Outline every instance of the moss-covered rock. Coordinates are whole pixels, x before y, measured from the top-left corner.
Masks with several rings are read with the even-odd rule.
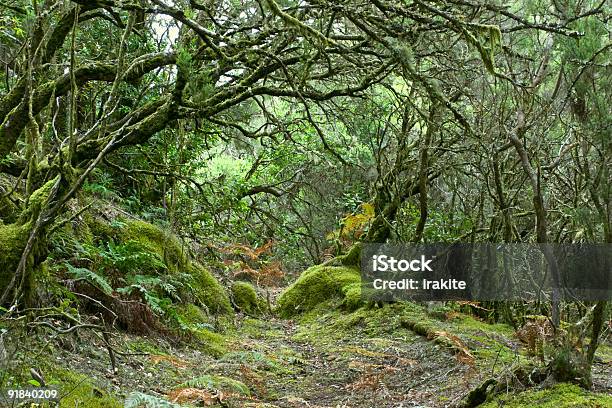
[[[133,243],[143,251],[149,252],[161,260],[167,268],[167,272],[171,274],[185,274],[191,277],[189,284],[180,296],[184,301],[194,303],[205,308],[209,313],[222,314],[230,313],[232,309],[227,291],[210,272],[197,263],[189,259],[186,248],[176,236],[160,227],[141,220],[125,220],[109,224],[100,217],[89,215],[85,221],[94,237],[94,241],[101,242],[112,240],[120,244]]]
[[[304,312],[309,311],[319,304],[333,297],[340,297],[344,296],[343,289],[349,285],[361,282],[359,271],[354,268],[348,267],[314,266],[302,273],[298,280],[283,292],[278,301],[277,311],[281,316],[288,317]]]
[[[237,281],[233,283],[231,289],[232,297],[235,304],[243,313],[250,315],[258,315],[264,311],[264,305],[260,298],[258,297],[255,289],[249,282]]]
[[[216,313],[221,314],[230,313],[232,309],[228,294],[225,290],[210,272],[197,263],[192,263],[188,268],[188,272],[192,278],[192,286],[193,294],[200,305],[204,306],[212,313]]]
[[[88,227],[92,235],[94,241],[100,242],[101,241],[103,242],[111,240],[116,240],[118,233],[118,229],[113,227],[102,219],[98,217],[88,214],[84,215],[84,222]]]

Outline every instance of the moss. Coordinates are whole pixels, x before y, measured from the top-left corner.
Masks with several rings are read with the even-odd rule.
[[[19,208],[7,197],[1,196],[0,199],[0,220],[8,223],[15,222],[18,217]]]
[[[118,229],[114,228],[110,225],[99,218],[91,215],[86,215],[84,218],[85,222],[92,234],[94,240],[103,241],[116,240],[118,233]]]
[[[179,317],[186,323],[190,325],[207,324],[208,322],[207,316],[201,308],[193,304],[182,304],[176,306],[176,312]]]
[[[222,356],[227,353],[226,343],[227,342],[224,336],[206,329],[198,329],[192,332],[193,336],[200,344],[201,348],[205,353],[217,358]]]
[[[197,304],[205,308],[208,312],[216,314],[225,314],[230,313],[232,309],[227,291],[222,287],[214,276],[200,265],[189,260],[184,247],[177,237],[157,226],[140,220],[128,220],[124,222],[118,222],[115,227],[94,216],[88,216],[85,221],[96,240],[106,241],[111,240],[120,243],[126,243],[132,241],[144,250],[160,258],[166,266],[169,273],[174,274],[180,273],[192,276],[188,287],[180,297],[185,301]]]
[[[207,308],[210,312],[222,314],[231,313],[232,309],[228,295],[224,288],[219,283],[212,274],[197,263],[194,263],[188,267],[188,271],[192,278],[192,285],[193,293],[199,303]]]
[[[304,271],[299,278],[288,288],[283,292],[278,301],[277,311],[281,316],[288,317],[307,311],[311,310],[319,304],[333,297],[339,297],[343,295],[343,288],[351,284],[357,283],[361,282],[359,272],[357,269],[346,267],[316,266]]]
[[[262,313],[264,309],[264,305],[260,298],[259,299],[254,287],[249,282],[237,281],[232,284],[231,291],[234,302],[239,309],[246,314],[251,315],[257,315]]]
[[[224,336],[209,330],[212,326],[209,319],[200,307],[192,304],[183,304],[175,306],[175,311],[181,321],[182,329],[186,330],[199,344],[202,350],[208,354],[216,357],[220,357],[227,352],[226,346],[226,340]]]
[[[118,234],[118,239],[123,242],[134,240],[140,244],[149,251],[159,255],[171,272],[175,272],[188,263],[184,247],[175,236],[152,224],[138,220],[128,220]]]
[[[349,311],[353,311],[356,310],[364,304],[361,294],[361,283],[353,283],[346,286],[342,289],[344,297],[342,304],[343,308]]]
[[[0,266],[0,288],[5,288],[10,281],[21,257],[22,251],[25,246],[29,236],[30,224],[27,223],[23,225],[14,224],[6,225],[0,225]]]
[[[21,213],[19,217],[19,222],[23,224],[29,221],[38,216],[42,208],[45,204],[59,176],[56,176],[54,179],[50,180],[41,187],[33,192],[28,199],[26,210]]]
[[[49,384],[58,386],[60,390],[60,394],[63,396],[60,403],[60,407],[72,408],[77,407],[100,408],[107,408],[122,407],[123,405],[118,399],[99,388],[89,380],[87,376],[71,371],[63,369],[56,369],[50,376]]]
[[[360,263],[362,248],[362,243],[355,243],[349,250],[341,259],[341,264],[345,266],[354,266],[359,267]]]
[[[516,394],[507,394],[499,396],[493,400],[481,405],[482,408],[496,408],[500,406],[507,408],[532,407],[549,408],[584,407],[601,407],[612,406],[612,396],[588,392],[575,385],[560,383],[549,389],[537,391],[530,390]]]

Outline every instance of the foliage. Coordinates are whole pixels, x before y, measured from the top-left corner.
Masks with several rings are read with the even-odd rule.
[[[162,398],[140,392],[131,392],[128,396],[125,401],[124,408],[178,408],[181,406],[178,404],[172,403]]]
[[[95,287],[102,291],[105,294],[109,296],[113,293],[113,289],[111,285],[106,278],[92,271],[87,268],[77,268],[67,263],[65,265],[69,274],[70,274],[77,280],[84,280],[90,283]]]
[[[250,391],[248,387],[240,381],[228,377],[209,375],[205,375],[189,380],[182,384],[181,387],[192,387],[211,390],[221,390],[227,392],[237,392],[246,396],[250,396]]]

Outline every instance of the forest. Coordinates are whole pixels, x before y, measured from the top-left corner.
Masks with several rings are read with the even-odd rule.
[[[603,0],[25,0],[1,0],[0,11],[0,407],[134,408],[177,407],[364,407],[612,407],[612,62],[611,3]],[[394,299],[372,297],[364,267],[373,248],[414,247],[485,248],[490,260],[501,247],[539,250],[555,287],[543,295],[512,298],[510,289],[497,289],[490,297]],[[596,250],[575,278],[594,281],[592,296],[559,297],[557,253]],[[539,280],[529,274],[502,276],[489,264],[468,263],[460,255],[451,267],[485,286]]]

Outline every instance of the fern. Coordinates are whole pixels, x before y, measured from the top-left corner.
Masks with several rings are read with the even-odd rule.
[[[182,406],[168,401],[162,398],[139,392],[132,392],[127,397],[124,404],[124,408],[179,408]]]
[[[203,375],[203,376],[191,379],[180,385],[180,387],[192,387],[202,389],[215,390],[219,390],[219,389],[238,393],[246,396],[250,395],[249,387],[240,381],[228,377],[213,375]]]
[[[110,296],[113,291],[112,287],[106,278],[86,268],[78,268],[73,266],[68,263],[64,263],[69,273],[73,275],[75,279],[80,280],[84,280],[90,283],[99,289],[105,294]]]

